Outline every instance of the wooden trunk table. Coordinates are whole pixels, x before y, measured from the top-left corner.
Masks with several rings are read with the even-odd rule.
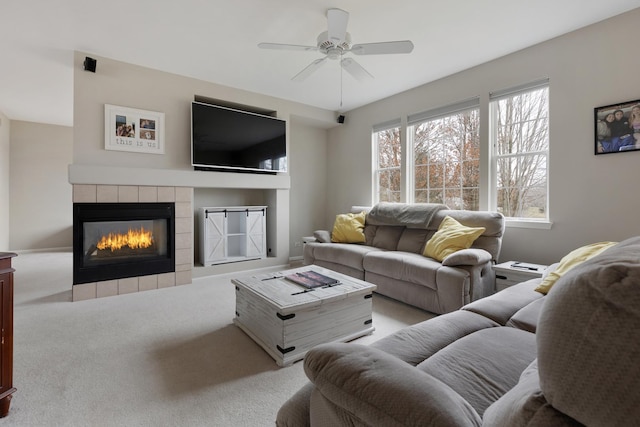
[[[374,329],[372,322],[372,292],[376,289],[376,285],[360,280],[317,266],[307,266],[294,269],[248,277],[231,279],[236,288],[236,316],[233,321],[271,356],[279,366],[286,366],[303,358],[307,351],[318,344],[337,341],[345,342],[372,333]],[[338,280],[339,284],[326,287],[314,288],[310,290],[285,278],[289,274],[314,271]]]

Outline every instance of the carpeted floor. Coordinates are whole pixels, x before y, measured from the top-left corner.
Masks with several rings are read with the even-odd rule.
[[[232,323],[236,293],[228,278],[235,275],[198,278],[190,285],[71,303],[72,257],[70,252],[21,253],[13,259],[15,292],[14,303],[14,385],[16,389],[8,416],[0,421],[3,426],[273,426],[277,409],[306,381],[301,362],[280,369],[268,354]],[[373,302],[375,333],[355,341],[369,343],[409,324],[417,323],[434,315],[375,294]]]

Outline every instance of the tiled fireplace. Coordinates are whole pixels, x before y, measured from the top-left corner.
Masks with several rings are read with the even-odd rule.
[[[153,203],[136,203],[73,203],[73,264],[74,268],[73,281],[74,285],[108,280],[175,272],[175,202]]]
[[[74,301],[117,295],[191,283],[193,233],[193,189],[188,187],[168,187],[73,184],[74,219],[74,274],[73,297]]]

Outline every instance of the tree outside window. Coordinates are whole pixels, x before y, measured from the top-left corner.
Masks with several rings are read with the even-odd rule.
[[[489,95],[489,147],[484,147],[489,153],[487,164],[480,165],[480,98],[475,98],[407,116],[408,127],[400,127],[400,119],[378,125],[373,129],[375,202],[444,203],[451,209],[479,210],[481,205],[503,213],[506,218],[534,221],[549,220],[548,197],[549,123],[548,105],[549,80],[543,79]],[[491,186],[483,192],[485,199],[480,200],[480,178]],[[401,131],[407,130],[407,141],[401,141]],[[405,144],[406,155],[402,156],[403,145]],[[407,175],[406,180],[402,175],[403,169]]]
[[[495,158],[496,208],[507,217],[531,219],[548,219],[547,204],[547,181],[549,137],[548,128],[548,86],[546,86],[496,99],[490,102],[494,125],[492,130]]]
[[[377,199],[380,202],[401,202],[401,155],[402,151],[399,126],[379,131],[373,133],[375,147],[377,152],[377,166],[375,170]]]
[[[444,203],[451,209],[479,210],[479,181],[480,177],[479,166],[479,110],[474,108],[414,124],[409,130],[413,140],[414,203]]]

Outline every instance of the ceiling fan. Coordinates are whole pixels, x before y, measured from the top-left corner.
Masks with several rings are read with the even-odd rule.
[[[369,72],[353,59],[349,57],[343,57],[347,53],[359,55],[401,54],[410,53],[413,49],[413,44],[410,40],[359,44],[351,45],[351,35],[346,31],[349,13],[341,9],[333,8],[327,11],[328,30],[319,34],[317,38],[317,46],[311,46],[271,43],[259,43],[257,47],[265,49],[308,51],[319,51],[326,56],[314,61],[292,78],[293,81],[302,82],[326,63],[328,59],[339,60],[342,68],[358,80],[364,80],[374,78]]]

